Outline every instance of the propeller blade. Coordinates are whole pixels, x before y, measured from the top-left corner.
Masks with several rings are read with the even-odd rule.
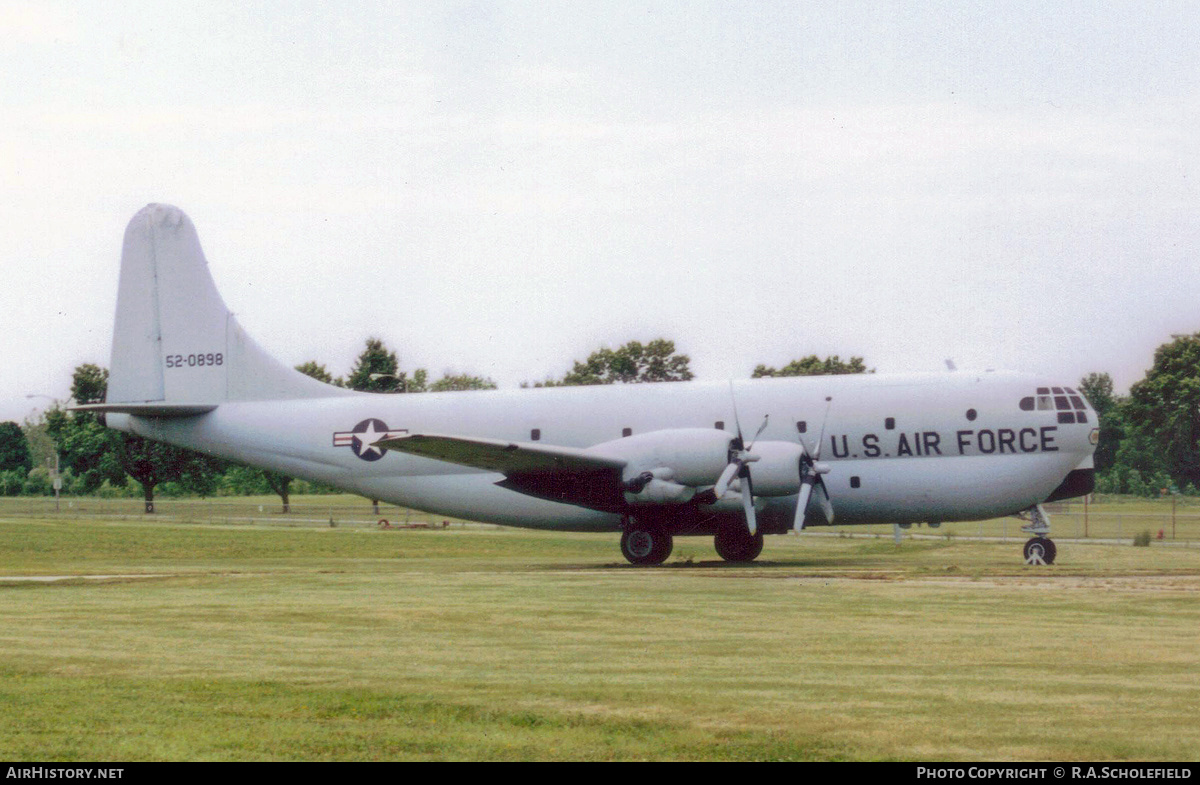
[[[755,434],[751,441],[750,446],[745,449],[748,451],[752,450],[754,444],[765,429],[767,427],[769,419],[769,414],[764,416],[764,420]]]
[[[810,496],[812,492],[813,486],[817,480],[815,476],[809,475],[803,481],[798,496],[793,528],[798,533],[802,531],[805,523],[805,513]]]
[[[738,472],[740,468],[739,464],[735,461],[728,464],[721,474],[713,489],[714,494],[716,499],[721,499],[727,490],[733,478]]]
[[[741,483],[741,491],[742,501],[745,513],[747,528],[750,534],[754,535],[757,530],[755,509],[753,503],[753,496],[748,473]]]
[[[736,403],[736,398],[734,394],[734,387],[732,378],[729,383],[731,399],[737,436],[738,449],[744,449],[744,444]]]
[[[820,456],[823,445],[823,437],[825,430],[831,405],[832,398],[828,395],[826,398],[827,405],[825,413],[823,417],[821,428],[815,453],[812,454],[812,459],[816,461],[820,460]]]
[[[832,397],[826,396],[827,403],[815,451],[810,451],[802,435],[798,437],[801,450],[798,466],[801,484],[797,498],[797,506],[794,519],[793,527],[796,532],[802,531],[805,523],[807,507],[815,487],[819,504],[828,524],[833,522],[833,510],[831,501],[821,476],[831,470],[827,464],[818,463],[823,445],[823,438],[831,405]]]
[[[803,436],[798,436],[798,441],[801,448],[801,453],[800,460],[801,464],[813,462],[812,452],[808,447]]]
[[[817,499],[828,524],[833,524],[834,520],[834,510],[826,488],[824,483],[819,477],[816,484],[817,490]]]

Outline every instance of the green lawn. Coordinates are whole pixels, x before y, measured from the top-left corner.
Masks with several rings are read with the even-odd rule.
[[[961,537],[893,542],[807,535],[769,538],[759,564],[738,567],[717,562],[709,538],[679,539],[671,560],[661,568],[633,568],[620,560],[615,536],[555,534],[476,527],[386,532],[367,526],[220,524],[62,516],[0,519],[0,575],[156,575],[52,583],[0,580],[0,760],[741,759],[1195,759],[1200,756],[1200,549],[1060,543],[1059,565],[1035,568],[1020,565],[1018,543],[967,542]]]

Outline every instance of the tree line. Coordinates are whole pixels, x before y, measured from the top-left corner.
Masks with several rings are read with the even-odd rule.
[[[1111,378],[1107,373],[1090,373],[1080,383],[1080,388],[1098,414],[1100,433],[1094,458],[1097,475],[1097,492],[1157,496],[1165,492],[1195,495],[1200,487],[1200,333],[1177,336],[1156,350],[1153,364],[1142,379],[1132,385],[1127,396],[1115,395]]]
[[[151,512],[156,494],[197,496],[278,494],[286,513],[291,494],[335,492],[330,488],[107,429],[97,415],[54,406],[37,421],[0,423],[0,495],[45,495],[52,492],[50,466],[41,465],[47,455],[59,458],[64,491],[75,495],[141,496]],[[1109,373],[1090,373],[1079,382],[1079,388],[1099,417],[1099,440],[1095,456],[1098,492],[1155,495],[1165,491],[1195,494],[1200,486],[1200,333],[1176,337],[1156,350],[1153,368],[1123,396],[1116,395]],[[674,341],[660,338],[645,344],[633,340],[615,349],[600,348],[559,377],[520,386],[535,387],[672,382],[693,380],[689,356],[676,352]],[[369,338],[348,375],[335,378],[324,365],[312,360],[295,367],[299,371],[328,384],[361,391],[395,394],[496,389],[493,380],[469,374],[448,373],[432,383],[426,369],[401,370],[398,356],[376,337]],[[777,368],[760,364],[753,369],[752,378],[864,373],[872,373],[862,358],[809,355]],[[70,397],[78,404],[104,402],[109,371],[86,363],[73,371]]]

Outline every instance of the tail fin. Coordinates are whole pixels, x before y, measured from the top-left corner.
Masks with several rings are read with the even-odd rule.
[[[228,310],[214,284],[194,226],[181,209],[152,203],[137,213],[130,222],[124,235],[107,403],[162,403],[212,406],[222,402],[323,397],[342,394],[342,390],[310,378],[275,360],[249,337]]]

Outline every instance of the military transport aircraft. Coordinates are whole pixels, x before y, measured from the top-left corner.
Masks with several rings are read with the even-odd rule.
[[[354,392],[316,381],[273,359],[244,332],[217,292],[192,222],[176,207],[152,204],[135,214],[124,236],[107,402],[78,408],[102,412],[109,427],[330,485],[361,495],[448,516],[529,528],[621,533],[621,551],[632,564],[662,564],[678,535],[714,535],[717,553],[728,561],[751,561],[761,553],[764,535],[831,524],[943,522],[1021,514],[1029,520],[1025,557],[1051,563],[1056,555],[1042,503],[1091,492],[1097,417],[1076,389],[1022,374],[951,372],[927,375],[846,375],[704,383],[678,383],[391,395]]]

